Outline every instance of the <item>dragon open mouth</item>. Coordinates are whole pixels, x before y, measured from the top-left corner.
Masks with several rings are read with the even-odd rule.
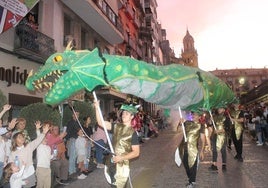
[[[36,79],[33,83],[34,88],[39,91],[50,90],[53,86],[58,80],[66,71],[55,70],[55,71],[50,72],[50,73],[45,75],[41,78],[37,80]]]

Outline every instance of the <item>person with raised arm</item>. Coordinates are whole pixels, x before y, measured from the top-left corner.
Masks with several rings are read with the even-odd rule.
[[[105,127],[113,134],[112,141],[112,145],[114,149],[114,154],[110,154],[106,161],[107,171],[111,179],[111,183],[112,187],[123,188],[126,184],[129,177],[130,169],[129,164],[131,159],[139,157],[140,153],[140,147],[137,133],[134,129],[132,123],[134,116],[137,112],[136,106],[128,105],[122,105],[118,113],[118,123],[112,123],[108,121],[102,121],[100,111],[99,101],[95,101],[94,103],[96,111],[96,116],[97,122],[100,126]]]

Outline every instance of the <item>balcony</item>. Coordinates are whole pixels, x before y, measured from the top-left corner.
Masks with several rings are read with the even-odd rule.
[[[134,16],[134,12],[131,6],[132,5],[127,4],[125,8],[125,12],[127,17],[128,17],[128,19],[132,20]]]
[[[124,40],[127,44],[128,43],[130,35],[129,32],[124,32]]]
[[[130,38],[129,40],[129,44],[132,49],[136,51],[136,45],[135,41]]]
[[[66,6],[74,12],[86,23],[98,33],[107,41],[111,44],[117,44],[123,42],[122,29],[121,25],[118,23],[120,22],[118,18],[117,13],[112,10],[112,9],[106,1],[92,0],[61,0]]]
[[[150,1],[145,1],[144,8],[145,6],[145,13],[148,14],[152,14],[153,10],[152,12],[153,8],[151,5]]]
[[[133,1],[135,5],[135,6],[141,10],[142,12],[143,10],[143,6],[140,0],[135,0]]]
[[[152,29],[149,27],[140,27],[139,34],[139,35],[142,39],[143,37],[152,39]]]
[[[27,25],[21,25],[23,24],[16,26],[15,31],[16,34],[15,37],[14,52],[23,57],[26,58],[30,59],[39,63],[44,63],[49,56],[54,53],[55,53],[54,45],[54,41],[53,39],[34,29]]]
[[[138,18],[136,17],[134,17],[133,23],[136,28],[139,28],[140,26],[140,22]]]
[[[142,57],[142,51],[140,47],[138,46],[137,45],[136,51],[139,57]]]

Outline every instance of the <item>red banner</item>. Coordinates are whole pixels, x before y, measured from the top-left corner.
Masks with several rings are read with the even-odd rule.
[[[0,0],[0,34],[12,27],[15,27],[38,2],[40,0]]]

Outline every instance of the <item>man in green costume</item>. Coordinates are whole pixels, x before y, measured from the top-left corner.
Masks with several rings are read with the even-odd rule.
[[[180,142],[179,147],[178,145],[179,150],[179,154],[186,172],[188,179],[189,183],[185,186],[188,188],[192,188],[195,187],[198,164],[199,159],[198,142],[199,141],[201,124],[199,121],[200,116],[198,112],[194,112],[189,114],[187,120],[181,118],[179,121],[180,124],[184,123],[185,131],[187,139],[187,143],[183,138]],[[200,155],[203,156],[203,153]]]
[[[212,164],[210,168],[209,166],[209,170],[211,170],[217,172],[218,168],[217,166],[218,152],[221,152],[222,157],[222,170],[225,171],[226,171],[226,128],[227,118],[225,114],[225,108],[221,107],[219,107],[215,112],[214,116],[213,117],[216,129],[213,130],[213,133],[211,137],[212,142]]]
[[[107,170],[109,174],[111,179],[111,183],[112,187],[124,188],[126,184],[129,177],[130,170],[129,165],[129,160],[138,157],[140,153],[140,148],[139,144],[138,135],[133,128],[132,121],[134,116],[137,112],[137,110],[134,106],[130,105],[122,105],[120,109],[117,123],[112,123],[105,120],[103,125],[101,119],[101,115],[98,109],[99,107],[99,101],[95,101],[96,117],[98,123],[101,127],[106,126],[107,130],[110,130],[113,135],[112,138],[112,145],[114,149],[114,155],[109,157],[106,161]]]
[[[244,107],[243,105],[235,104],[231,107],[230,112],[231,120],[234,124],[232,131],[232,138],[235,148],[237,154],[236,154],[234,158],[241,162],[243,162],[242,151],[243,153],[243,133],[245,117],[244,116]]]

